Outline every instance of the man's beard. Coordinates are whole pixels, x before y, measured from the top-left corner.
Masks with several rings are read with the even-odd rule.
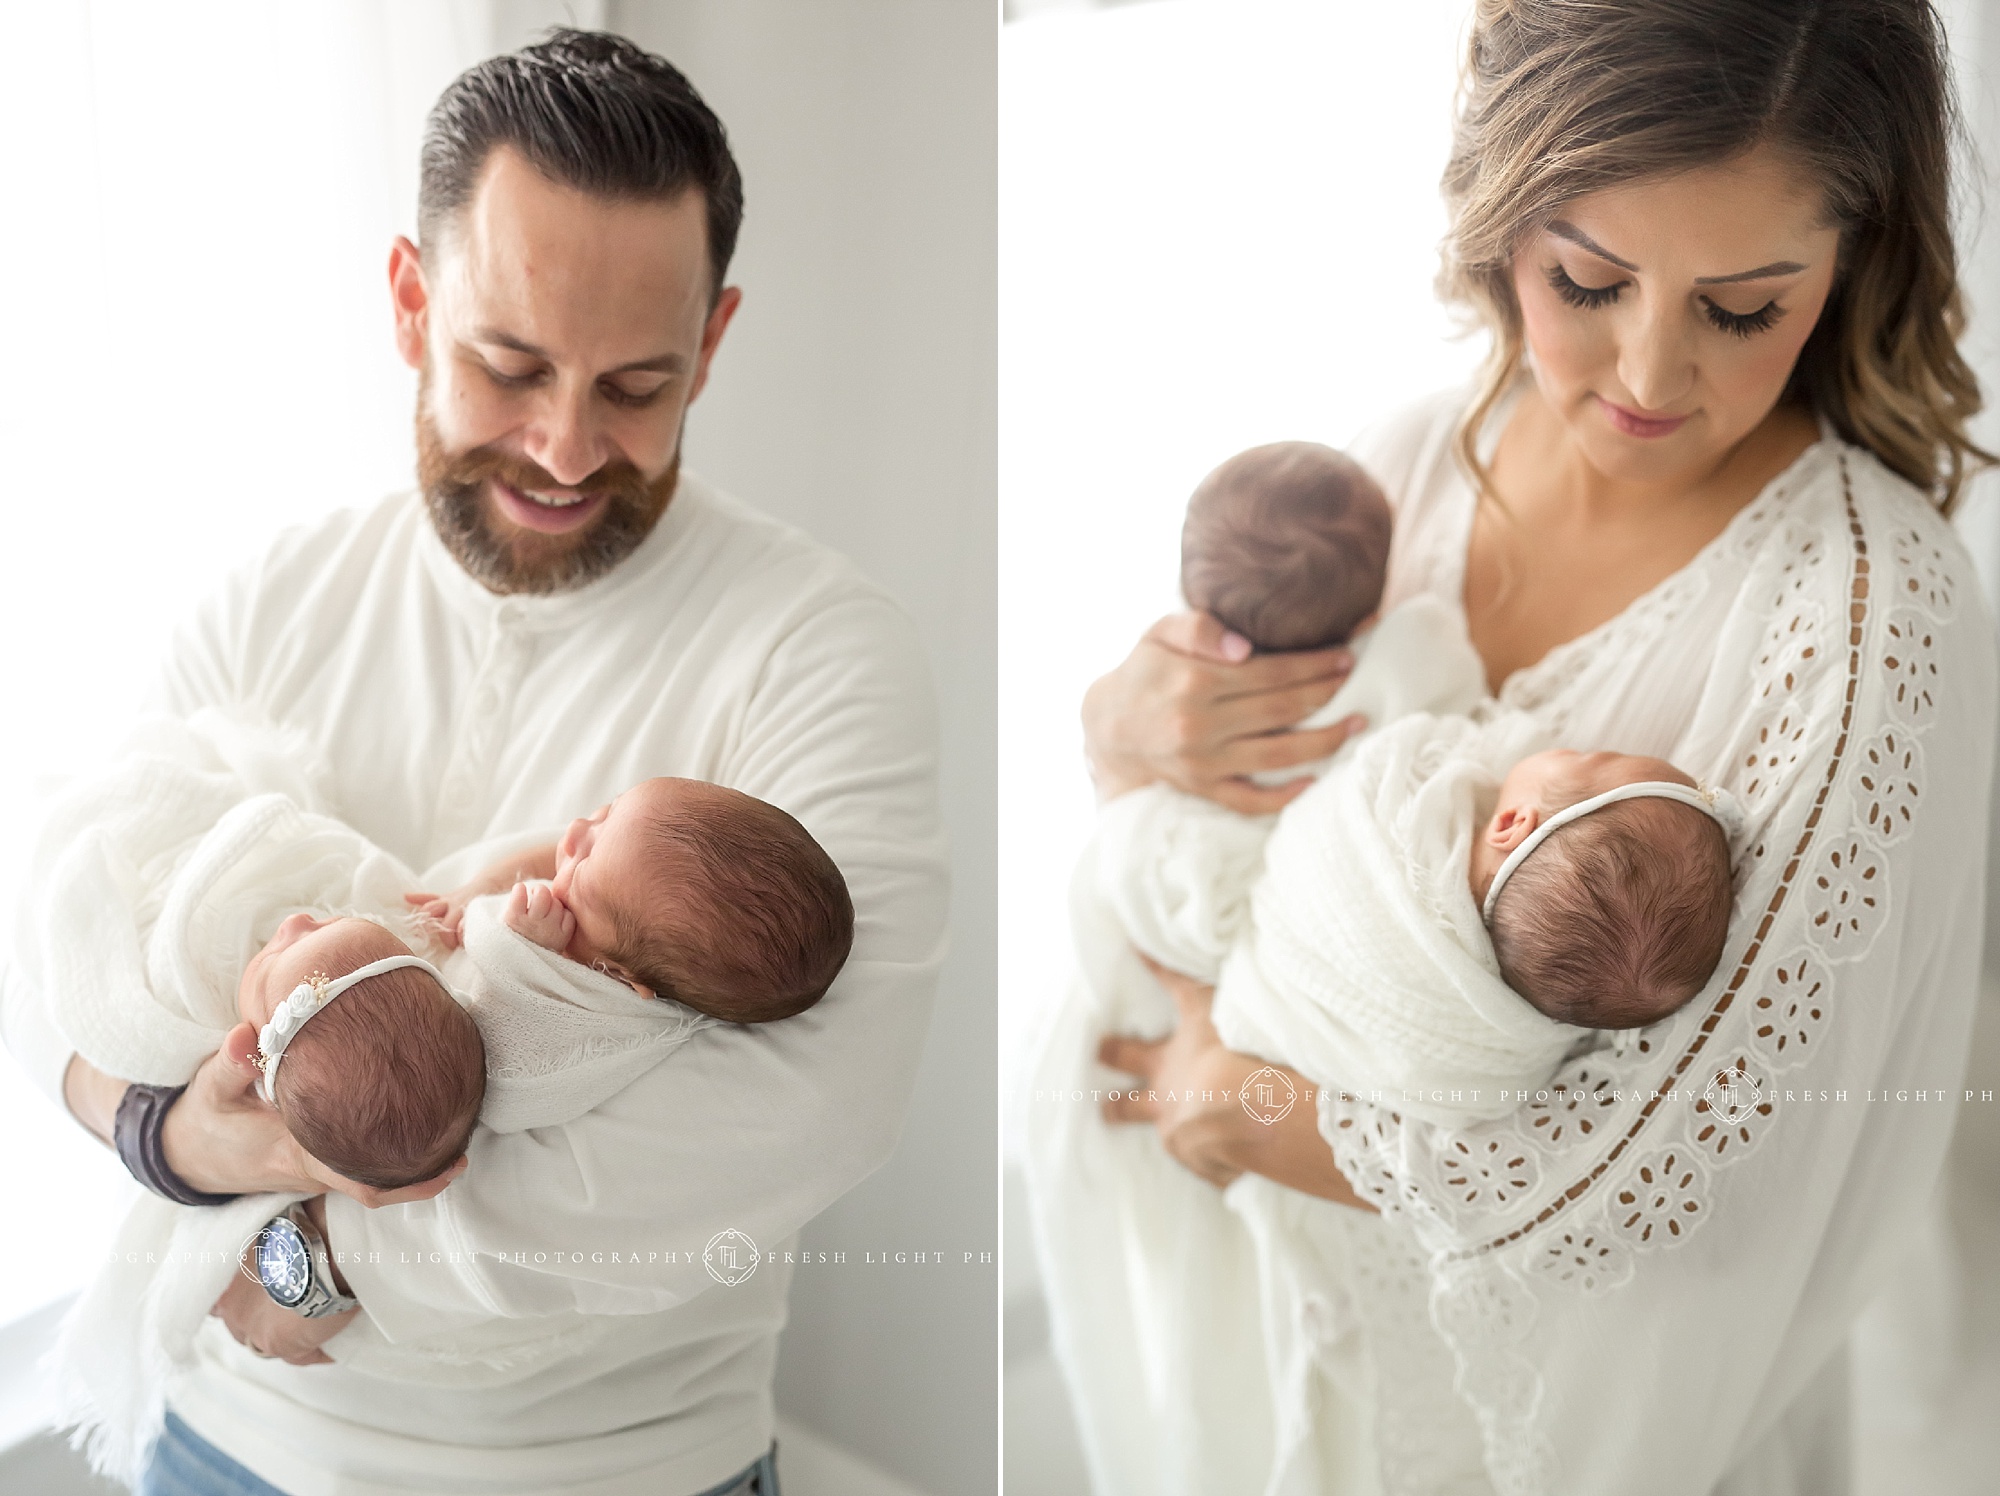
[[[460,565],[476,580],[495,594],[550,594],[578,588],[608,573],[632,554],[653,530],[671,499],[678,477],[679,450],[660,477],[648,482],[630,462],[620,459],[605,464],[576,486],[558,483],[538,465],[490,448],[475,448],[461,454],[448,453],[430,413],[428,379],[420,387],[415,420],[419,481],[435,531]],[[603,495],[604,503],[596,519],[579,531],[551,536],[507,523],[497,517],[487,491],[489,479],[506,483],[520,493],[572,489],[588,498]]]

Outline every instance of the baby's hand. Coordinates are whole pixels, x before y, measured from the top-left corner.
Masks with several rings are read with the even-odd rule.
[[[463,889],[447,895],[413,892],[404,894],[406,904],[411,906],[415,919],[446,948],[457,948],[462,942],[462,925],[466,905],[471,893]]]
[[[566,949],[574,933],[575,919],[568,907],[556,896],[550,884],[544,881],[516,883],[502,914],[503,922],[522,936],[547,949],[560,954]]]

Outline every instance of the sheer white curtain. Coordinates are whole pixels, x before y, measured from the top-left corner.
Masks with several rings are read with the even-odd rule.
[[[446,81],[479,57],[520,44],[549,23],[599,24],[603,4],[342,0],[292,4],[50,0],[8,7],[0,64],[0,303],[6,355],[0,362],[0,429],[10,494],[0,513],[0,724],[0,907],[10,914],[36,803],[128,722],[169,627],[232,566],[256,553],[285,525],[410,484],[413,381],[391,344],[385,269],[391,236],[412,231],[421,118]],[[80,1284],[110,1233],[118,1166],[0,1057],[0,1185],[8,1226],[0,1235],[0,1324]]]

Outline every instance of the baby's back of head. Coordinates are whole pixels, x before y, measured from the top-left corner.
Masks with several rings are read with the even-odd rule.
[[[790,1017],[809,1008],[825,994],[847,959],[853,940],[853,906],[843,877],[834,861],[797,820],[776,806],[733,790],[699,781],[672,780],[673,794],[648,800],[645,829],[648,888],[627,890],[614,914],[620,947],[612,956],[651,991],[728,1022],[757,1023]]]
[[[1182,535],[1182,590],[1189,606],[1208,613],[1264,651],[1299,650],[1342,643],[1379,604],[1385,583],[1392,528],[1392,513],[1379,487],[1355,461],[1332,449],[1312,443],[1287,442],[1253,448],[1232,458],[1206,477],[1190,499]]]
[[[1653,796],[1612,803],[1559,828],[1519,866],[1496,898],[1488,925],[1503,980],[1545,1015],[1580,1027],[1618,1029],[1644,1026],[1666,1017],[1701,992],[1721,959],[1734,897],[1727,839],[1714,818],[1687,804]]]
[[[393,1189],[433,1179],[466,1149],[483,1099],[486,1073],[483,1043],[473,1019],[436,980],[418,968],[405,968],[373,975],[342,992],[299,1028],[285,1049],[276,1080],[275,1104],[295,1140],[316,1158],[344,1176],[379,1189]],[[329,976],[337,977],[383,955],[383,951],[362,952]]]

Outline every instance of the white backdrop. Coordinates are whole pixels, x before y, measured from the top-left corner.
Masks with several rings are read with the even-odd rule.
[[[747,299],[688,431],[690,464],[844,549],[903,600],[930,648],[944,713],[946,814],[953,847],[954,941],[904,1143],[891,1164],[808,1229],[809,1241],[851,1252],[996,1250],[993,1006],[994,22],[983,0],[573,0],[49,1],[9,7],[0,70],[0,176],[11,210],[0,244],[9,356],[0,367],[0,424],[15,489],[0,557],[0,701],[0,908],[10,909],[34,803],[128,722],[171,621],[286,524],[409,486],[412,379],[392,351],[384,272],[391,235],[411,231],[421,117],[456,71],[557,21],[615,26],[681,64],[728,123],[746,176],[748,212],[734,275]],[[996,1270],[991,1258],[948,1273],[857,1269],[796,1284],[779,1374],[780,1409],[933,1493],[991,1490],[997,1442]],[[78,1284],[110,1229],[118,1167],[0,1057],[0,1324]]]

